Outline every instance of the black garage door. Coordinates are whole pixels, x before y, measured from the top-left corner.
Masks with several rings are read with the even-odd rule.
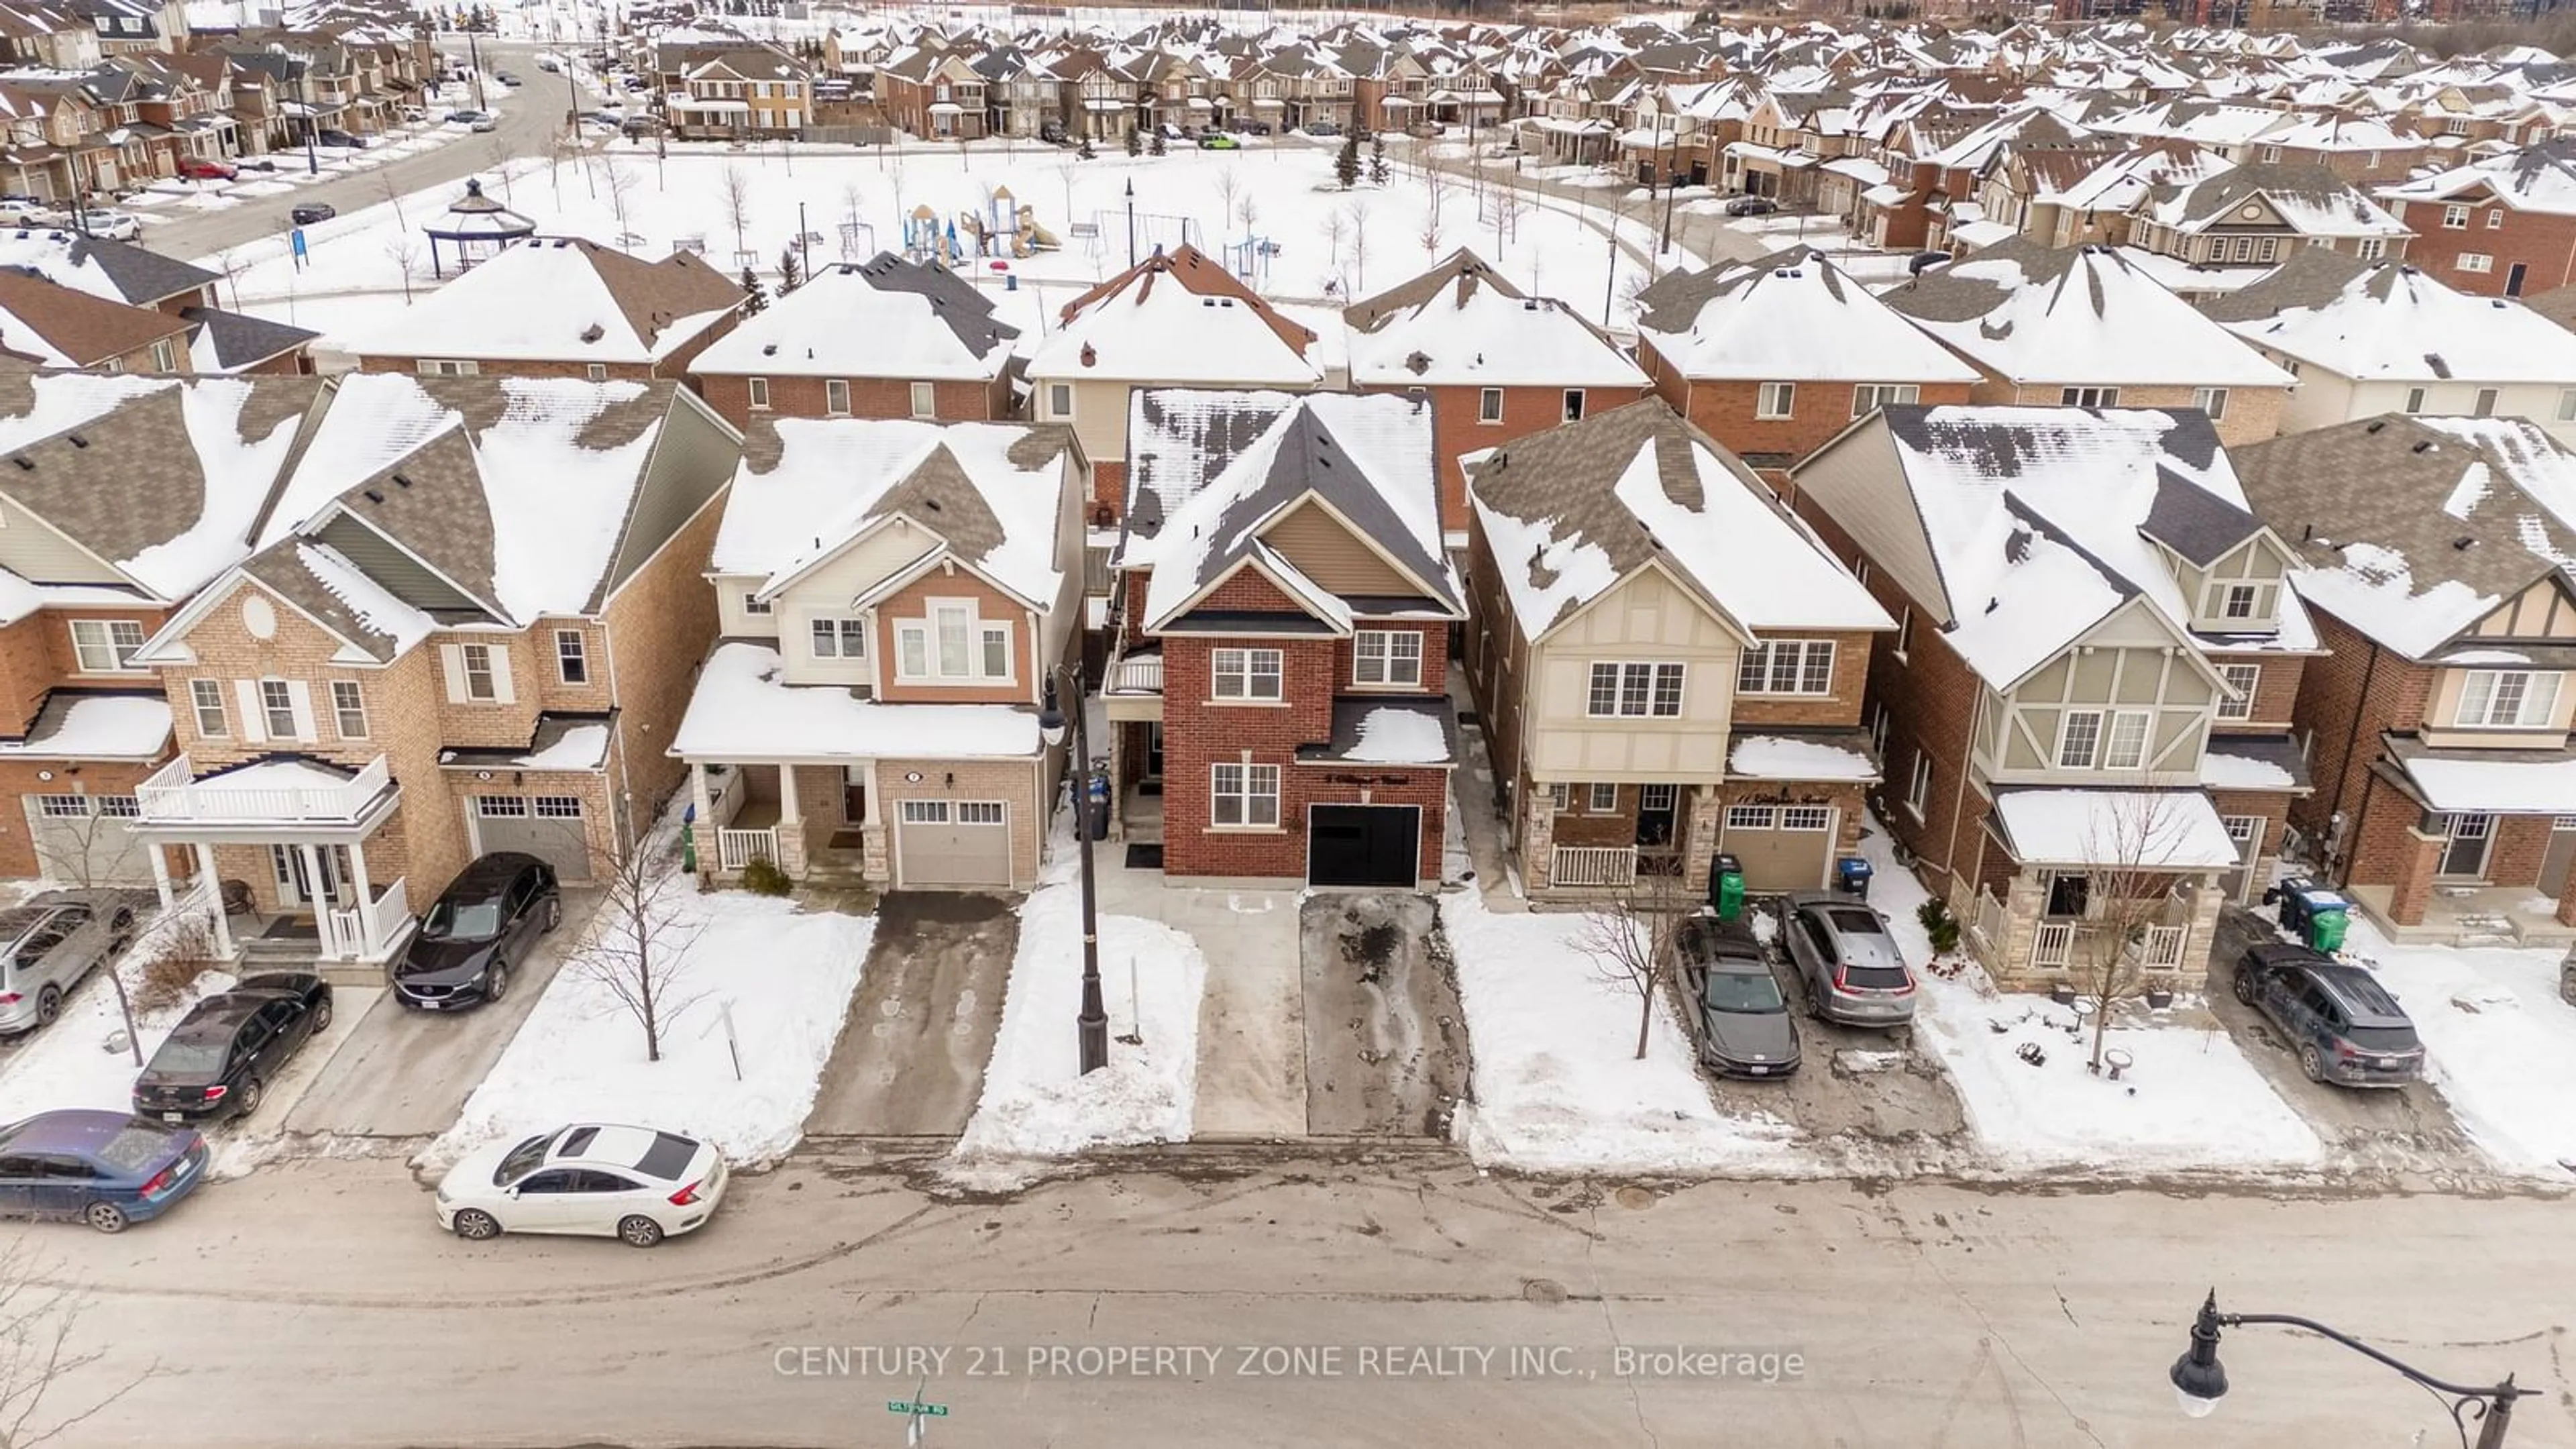
[[[1318,886],[1357,886],[1413,888],[1418,882],[1420,810],[1413,806],[1318,805],[1311,808],[1308,883]]]

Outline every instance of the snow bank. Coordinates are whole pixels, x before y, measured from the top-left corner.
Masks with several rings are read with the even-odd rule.
[[[1625,984],[1604,981],[1577,943],[1586,918],[1574,913],[1493,914],[1471,889],[1441,896],[1441,919],[1452,949],[1474,1056],[1474,1101],[1461,1116],[1468,1151],[1480,1162],[1538,1172],[1699,1173],[1736,1170],[1777,1171],[1805,1166],[1791,1124],[1768,1115],[1732,1115],[1717,1110],[1695,1064],[1688,1034],[1659,994],[1646,1059],[1634,1059],[1639,1003]]]
[[[493,1070],[469,1097],[457,1123],[423,1157],[441,1166],[482,1142],[582,1121],[630,1123],[666,1129],[712,1142],[732,1163],[752,1165],[773,1161],[796,1144],[857,984],[875,924],[873,918],[802,910],[789,901],[734,891],[698,892],[684,879],[671,885],[676,913],[664,939],[686,943],[667,1000],[686,1003],[664,1032],[662,1061],[648,1062],[641,1029],[607,985],[585,971],[574,949]],[[740,1060],[726,1040],[727,1007]]]
[[[2349,951],[2373,962],[2382,981],[2404,1006],[2427,1047],[2427,1074],[2480,1147],[2504,1168],[2556,1176],[2576,1162],[2576,1010],[2558,997],[2559,949],[2395,947],[2356,914],[2346,942]]]

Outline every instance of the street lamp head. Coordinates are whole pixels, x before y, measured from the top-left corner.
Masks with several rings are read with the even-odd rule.
[[[1068,732],[1068,719],[1059,706],[1054,678],[1050,677],[1045,681],[1041,710],[1038,717],[1038,724],[1043,742],[1050,747],[1060,746],[1065,740]]]
[[[2217,1354],[2221,1326],[2213,1289],[2199,1312],[2190,1333],[2190,1346],[2174,1363],[2168,1375],[2177,1395],[2178,1404],[2185,1416],[2196,1419],[2210,1415],[2229,1389],[2226,1374]]]

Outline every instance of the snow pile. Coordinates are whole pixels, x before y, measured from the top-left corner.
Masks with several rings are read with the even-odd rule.
[[[491,1072],[468,1099],[457,1123],[424,1154],[424,1163],[442,1166],[483,1142],[589,1120],[650,1126],[710,1141],[737,1166],[771,1162],[795,1146],[856,988],[875,924],[873,918],[804,910],[789,901],[732,891],[701,892],[680,878],[666,887],[673,918],[659,938],[680,953],[664,999],[677,1008],[663,1030],[661,1062],[647,1061],[643,1031],[607,983],[585,968],[582,950],[575,948]],[[614,930],[611,907],[593,921],[593,932]]]
[[[2356,913],[2346,942],[2349,951],[2368,960],[2413,1021],[2427,1049],[2427,1076],[2483,1151],[2507,1169],[2558,1176],[2560,1168],[2576,1163],[2576,1010],[2558,996],[2559,950],[2396,946],[2389,943]]]
[[[1749,735],[1735,737],[1728,756],[1728,772],[1738,778],[1809,781],[1836,780],[1873,781],[1879,778],[1878,766],[1864,751],[1816,741],[1777,736]]]
[[[1393,707],[1374,708],[1361,720],[1356,743],[1343,757],[1346,761],[1387,764],[1438,764],[1450,761],[1450,752],[1440,719],[1415,710]]]
[[[1569,913],[1493,914],[1474,890],[1443,894],[1440,907],[1473,1046],[1475,1099],[1460,1116],[1467,1147],[1478,1162],[1540,1172],[1695,1172],[1798,1169],[1803,1165],[1792,1125],[1771,1115],[1731,1115],[1717,1110],[1695,1063],[1688,1031],[1659,994],[1646,1059],[1633,1058],[1640,1003],[1625,984],[1606,980],[1578,944],[1587,917]]]
[[[1198,1022],[1207,962],[1191,936],[1155,921],[1123,915],[1099,916],[1099,956],[1110,1037],[1108,1065],[1088,1076],[1079,1072],[1079,1038],[1074,1026],[1081,1000],[1080,889],[1075,877],[1076,859],[1067,816],[1056,832],[1049,866],[1038,889],[1023,903],[1017,952],[981,1099],[959,1142],[954,1163],[974,1177],[1016,1177],[1011,1162],[1070,1155],[1091,1146],[1186,1140],[1192,1129],[1198,1063]]]

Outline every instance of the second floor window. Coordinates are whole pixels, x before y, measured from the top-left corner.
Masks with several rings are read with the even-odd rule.
[[[121,672],[133,669],[132,659],[145,641],[140,622],[129,620],[74,620],[71,626],[78,668],[85,673]]]
[[[1211,690],[1213,699],[1277,701],[1283,698],[1283,651],[1269,648],[1219,648],[1211,651]]]
[[[337,732],[343,740],[361,740],[367,738],[369,733],[361,686],[355,681],[331,681],[330,688]]]
[[[229,730],[224,701],[224,692],[220,682],[212,679],[198,679],[191,682],[191,701],[195,717],[197,733],[202,737],[216,739],[227,737]]]
[[[1884,406],[1916,404],[1919,400],[1919,384],[1863,384],[1855,387],[1851,416],[1856,420]]]
[[[1595,663],[1591,666],[1586,713],[1595,718],[1677,717],[1681,714],[1685,666],[1677,663]]]
[[[1789,382],[1768,382],[1760,384],[1757,399],[1756,417],[1760,419],[1786,419],[1793,415],[1796,385]]]
[[[835,416],[847,415],[850,411],[850,383],[843,379],[829,379],[826,383],[826,413]]]
[[[267,736],[273,739],[294,739],[299,737],[292,690],[286,680],[268,679],[259,682],[259,694]]]
[[[1354,683],[1364,685],[1396,685],[1419,686],[1422,681],[1422,633],[1410,630],[1392,631],[1360,630],[1354,635]]]
[[[2255,695],[2260,681],[2260,667],[2253,664],[2230,663],[2219,666],[2219,672],[2236,697],[2220,699],[2217,711],[2219,719],[2246,720],[2252,718]]]
[[[2061,719],[2057,764],[2067,769],[2137,769],[2143,765],[2151,716],[2145,711],[2072,710]]]
[[[2193,406],[2201,410],[2214,422],[2223,420],[2226,414],[2229,390],[2223,387],[2200,387],[2194,389]]]
[[[563,629],[555,632],[559,680],[566,685],[582,685],[588,683],[588,672],[585,635],[579,630]]]
[[[767,410],[771,405],[770,401],[769,380],[765,377],[749,377],[747,382],[748,406],[754,410]]]
[[[498,696],[490,646],[476,644],[460,646],[460,656],[464,699],[477,702],[496,701]]]
[[[2101,408],[2115,407],[2119,405],[2120,391],[2119,387],[2066,387],[2061,389],[2061,404],[2067,406]]]
[[[1068,420],[1074,416],[1073,390],[1070,384],[1051,383],[1048,392],[1049,415],[1056,420]]]
[[[936,417],[937,409],[935,384],[928,382],[912,382],[909,387],[911,416],[920,419],[929,419]]]
[[[1835,649],[1833,641],[1819,640],[1802,641],[1790,640],[1758,644],[1746,650],[1739,660],[1738,692],[1754,694],[1826,694],[1831,692]]]
[[[2460,727],[2537,728],[2548,725],[2554,716],[2560,685],[2560,675],[2544,672],[2479,670],[2466,672],[2453,722]]]
[[[1500,424],[1504,419],[1504,396],[1502,388],[1482,388],[1479,395],[1479,422],[1483,424]]]

